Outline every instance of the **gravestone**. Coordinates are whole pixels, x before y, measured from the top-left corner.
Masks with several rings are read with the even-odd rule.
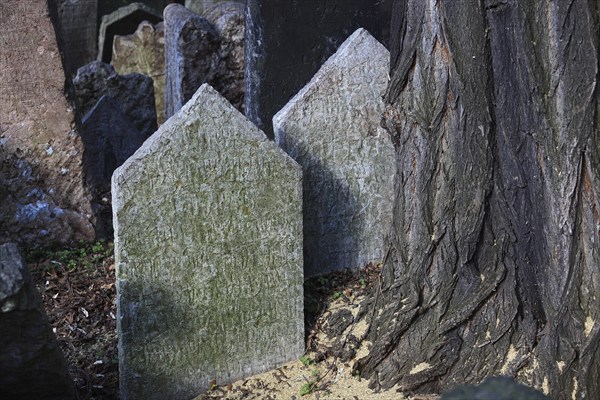
[[[36,399],[44,400],[75,399],[75,394],[67,366],[50,326],[39,295],[29,272],[15,244],[7,243],[0,246],[0,398],[5,400]]]
[[[134,34],[124,36],[116,35],[113,41],[112,59],[111,63],[118,74],[140,73],[151,77],[153,81],[155,104],[158,125],[162,124],[165,120],[164,113],[164,95],[165,79],[164,75],[165,71],[164,46],[164,25],[162,22],[156,25],[151,24],[147,21],[142,21]]]
[[[205,9],[203,16],[214,26],[221,39],[219,53],[220,60],[217,72],[217,76],[214,80],[214,87],[239,110],[243,112],[244,104],[244,47],[245,25],[244,5],[238,2],[219,2]]]
[[[218,33],[210,22],[178,4],[173,4],[166,7],[164,11],[165,37],[165,115],[167,119],[178,111],[194,94],[203,83],[213,83],[219,63],[219,57],[220,39]]]
[[[114,173],[112,190],[115,234],[115,260],[117,267],[117,321],[121,394],[122,399],[168,399],[191,398],[210,388],[213,378],[220,385],[272,368],[302,355],[304,345],[302,248],[301,168],[212,88],[205,84],[177,114],[165,122],[153,136]]]
[[[162,21],[162,16],[159,10],[140,2],[136,2],[120,8],[106,15],[102,16],[98,39],[98,56],[96,60],[110,63],[112,56],[113,39],[115,35],[126,35],[134,33],[142,21],[147,21],[151,23],[156,24]]]
[[[157,128],[153,82],[150,77],[135,73],[124,75],[117,74],[112,66],[98,61],[95,61],[79,69],[73,83],[78,111],[82,116],[86,115],[96,104],[102,96],[107,95],[116,101],[123,113],[133,124],[138,131],[147,138],[155,132]]]
[[[58,29],[61,40],[61,46],[64,57],[65,70],[69,76],[74,75],[78,68],[94,60],[97,54],[97,20],[98,0],[59,0],[51,3],[56,4],[58,17]]]
[[[312,78],[319,68],[336,50],[345,39],[358,28],[363,27],[373,34],[384,46],[388,44],[391,15],[392,0],[321,0],[301,1],[279,0],[247,0],[246,4],[245,77],[245,114],[252,121],[270,137],[273,137],[271,122],[273,115]]]
[[[110,189],[112,173],[130,157],[143,143],[148,136],[139,132],[127,117],[123,113],[119,104],[108,95],[104,95],[82,120],[81,135],[84,146],[83,164],[86,172],[86,183],[93,196],[92,206],[97,219],[95,227],[97,238],[112,238],[112,212],[110,202]]]
[[[34,245],[49,245],[81,240],[93,240],[94,234],[89,196],[83,184],[83,172],[81,167],[82,143],[74,127],[74,115],[64,96],[65,77],[58,48],[54,29],[48,16],[47,2],[42,0],[23,1],[13,0],[2,0],[0,4],[0,94],[0,242],[9,240]]]
[[[378,262],[385,257],[384,239],[390,228],[394,194],[393,186],[395,154],[389,135],[378,127],[384,108],[383,95],[388,84],[389,52],[364,29],[359,29],[347,39],[311,80],[273,119],[276,142],[303,167],[304,250],[305,274],[309,276],[346,268],[364,267],[370,262]]]

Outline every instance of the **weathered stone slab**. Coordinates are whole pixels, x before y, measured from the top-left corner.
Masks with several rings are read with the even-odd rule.
[[[230,2],[219,2],[205,9],[203,16],[215,27],[221,39],[219,51],[219,65],[216,78],[214,79],[213,86],[216,89],[239,110],[243,112],[244,106],[244,93],[245,89],[244,80],[244,47],[245,25],[244,5],[241,3],[228,1]]]
[[[86,115],[96,104],[102,96],[108,95],[118,103],[123,112],[141,134],[147,138],[153,134],[157,128],[153,81],[150,77],[135,73],[124,75],[117,74],[112,66],[98,61],[95,61],[78,69],[77,75],[73,81],[78,111],[82,116]]]
[[[64,57],[65,70],[69,76],[73,76],[76,72],[78,68],[94,60],[97,54],[97,20],[98,0],[59,0],[55,2],[57,8],[58,20],[58,29],[61,40],[62,50]]]
[[[110,63],[112,56],[113,39],[115,35],[128,35],[134,33],[142,21],[148,21],[151,23],[156,24],[162,21],[162,16],[159,10],[140,2],[136,2],[117,9],[109,14],[102,16],[102,20],[100,27],[98,41],[98,56],[96,60]]]
[[[303,308],[301,168],[209,85],[202,85],[192,99],[174,116],[165,122],[153,136],[114,173],[112,186],[115,236],[115,259],[117,267],[117,298],[121,397],[125,399],[169,399],[190,398],[208,389],[213,378],[220,384],[275,367],[303,354]]]
[[[11,243],[0,245],[0,398],[5,399],[39,399],[43,400],[76,399],[67,366],[50,326],[39,295],[30,275],[28,267],[24,263],[16,245]]]
[[[167,119],[178,111],[194,94],[203,83],[213,83],[219,63],[219,57],[220,39],[218,33],[210,22],[178,4],[173,4],[166,7],[164,11],[165,37],[165,115]]]
[[[155,105],[158,125],[162,124],[165,120],[164,113],[165,62],[164,55],[164,25],[162,22],[156,25],[151,24],[147,21],[143,21],[138,27],[135,33],[125,36],[115,35],[113,42],[112,60],[111,63],[118,74],[140,73],[152,77],[154,88]]]
[[[38,0],[29,1],[7,0],[0,3],[0,241],[16,241],[22,243],[47,245],[80,240],[92,240],[94,235],[89,197],[84,187],[81,163],[82,155],[82,143],[74,129],[74,115],[64,96],[65,77],[53,27],[49,19],[46,1]]]
[[[339,46],[352,32],[361,27],[366,29],[386,46],[388,42],[391,17],[392,0],[367,1],[363,0],[315,0],[307,1],[271,0],[246,0],[246,35],[245,112],[248,118],[252,121],[270,137],[273,137],[271,119],[314,75],[322,64],[334,53]]]
[[[93,207],[96,218],[96,238],[107,238],[112,237],[112,212],[110,204],[110,192],[111,178],[114,170],[125,162],[143,143],[147,136],[138,131],[128,118],[124,115],[119,104],[109,96],[105,94],[82,120],[81,135],[85,150],[83,160],[84,168],[86,172],[86,183],[93,196]]]
[[[321,68],[313,78],[273,119],[276,142],[303,167],[304,241],[305,275],[313,275],[346,268],[364,267],[367,263],[380,261],[385,255],[384,238],[390,228],[393,202],[394,150],[388,135],[378,127],[384,108],[383,95],[387,86],[389,66],[389,52],[364,29],[359,29],[346,40],[338,50]]]

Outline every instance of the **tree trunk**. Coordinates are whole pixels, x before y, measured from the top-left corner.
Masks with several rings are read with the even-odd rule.
[[[491,375],[508,375],[538,388],[556,399],[600,398],[600,169],[599,106],[596,82],[598,75],[598,24],[599,2],[590,0],[468,0],[408,0],[395,2],[392,26],[392,76],[387,95],[388,106],[383,121],[395,143],[397,158],[397,196],[390,250],[383,269],[381,284],[368,305],[373,315],[367,339],[372,342],[371,353],[357,364],[362,375],[371,378],[374,385],[412,392],[439,392],[461,383],[476,383]]]

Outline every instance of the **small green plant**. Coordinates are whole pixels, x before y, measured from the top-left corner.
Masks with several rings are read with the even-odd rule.
[[[304,396],[309,394],[313,392],[316,388],[316,382],[312,381],[311,381],[302,385],[299,392],[300,396]]]
[[[360,278],[359,283],[362,288],[365,288],[367,285],[366,280],[364,278]]]
[[[343,297],[344,296],[344,292],[342,291],[337,291],[335,292],[334,292],[332,296],[333,300],[336,300]]]
[[[304,355],[299,359],[302,364],[307,367],[313,364],[314,362],[314,361],[310,359],[307,355]]]

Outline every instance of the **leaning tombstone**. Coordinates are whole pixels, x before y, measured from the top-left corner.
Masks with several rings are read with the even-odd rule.
[[[219,62],[219,56],[220,40],[219,35],[215,28],[210,22],[178,4],[171,4],[164,9],[165,38],[165,115],[167,119],[178,111],[194,94],[203,83],[214,83]]]
[[[157,124],[160,125],[164,122],[164,93],[165,79],[164,75],[165,71],[164,62],[164,25],[162,22],[156,25],[151,24],[147,21],[143,21],[132,35],[117,35],[114,37],[111,63],[117,73],[122,75],[133,73],[138,73],[146,75],[152,78],[154,87],[154,91],[155,105],[157,117]]]
[[[120,8],[107,15],[102,16],[102,20],[100,27],[98,41],[98,56],[96,60],[110,63],[112,56],[112,46],[114,35],[127,35],[134,32],[142,21],[148,21],[151,23],[156,24],[163,20],[160,12],[149,6],[140,2],[136,2]]]
[[[0,244],[0,398],[5,400],[36,399],[44,400],[75,399],[74,389],[66,363],[53,333],[39,295],[29,271],[14,243]]]
[[[89,195],[83,183],[83,174],[81,163],[83,148],[78,133],[74,130],[75,120],[73,112],[65,97],[65,77],[54,29],[48,16],[47,2],[40,0],[31,1],[3,0],[0,5],[0,240],[47,246],[81,240],[93,240],[94,234]]]
[[[123,399],[181,399],[194,397],[210,388],[213,380],[219,385],[276,367],[301,355],[304,347],[302,247],[301,168],[210,86],[206,84],[201,86],[191,100],[162,126],[143,146],[114,173],[112,186],[117,274],[117,322],[121,395]]]
[[[388,134],[378,126],[384,109],[383,95],[388,83],[389,51],[364,29],[359,29],[347,39],[311,80],[273,119],[276,142],[303,167],[304,248],[305,274],[309,276],[346,268],[358,268],[383,259],[385,252],[384,239],[390,227],[393,203],[394,150]]]

